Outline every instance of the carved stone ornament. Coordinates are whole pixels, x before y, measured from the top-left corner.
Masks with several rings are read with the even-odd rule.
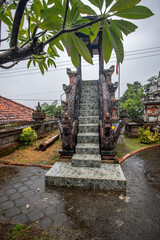
[[[113,149],[114,135],[114,133],[112,129],[112,124],[111,119],[109,113],[107,113],[105,118],[103,120],[103,124],[100,129],[101,133],[101,149],[103,149],[108,150]]]
[[[35,111],[33,112],[32,116],[35,121],[43,121],[45,118],[45,114],[42,110],[39,102],[38,101],[38,106],[37,106]]]
[[[70,150],[74,148],[74,146],[72,134],[72,129],[73,127],[71,119],[68,116],[66,112],[65,114],[62,125],[63,130],[62,141],[63,149],[68,150]]]

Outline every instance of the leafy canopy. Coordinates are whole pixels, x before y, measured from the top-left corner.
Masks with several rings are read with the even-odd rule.
[[[123,107],[127,112],[130,118],[133,119],[137,119],[141,118],[144,112],[144,107],[142,101],[143,96],[144,98],[143,87],[138,81],[137,81],[132,84],[127,84],[127,86],[128,88],[120,99],[120,106],[121,110]]]
[[[59,57],[58,50],[63,51],[68,45],[70,49],[71,60],[74,66],[77,67],[79,63],[78,55],[80,54],[87,62],[92,64],[92,58],[88,49],[81,39],[76,36],[75,32],[78,31],[90,37],[91,44],[95,39],[101,26],[102,30],[102,48],[105,62],[108,63],[113,49],[115,51],[118,61],[122,63],[124,58],[123,39],[123,34],[127,35],[136,30],[137,26],[126,19],[143,19],[152,16],[153,14],[149,9],[144,6],[138,5],[142,0],[89,0],[91,6],[84,4],[84,0],[31,0],[33,1],[23,0],[7,1],[5,0],[0,2],[0,19],[8,28],[8,37],[12,51],[7,50],[0,54],[0,67],[6,68],[5,67],[4,63],[13,62],[9,69],[22,60],[29,60],[27,65],[28,69],[32,63],[34,66],[38,65],[42,73],[53,65],[56,67],[56,57]],[[88,15],[92,15],[95,17],[91,20],[82,17]],[[94,10],[96,6],[96,11]]]
[[[58,106],[57,101],[54,101],[50,104],[49,104],[45,102],[42,104],[41,105],[42,110],[48,115],[51,116],[55,117],[56,113],[61,110],[61,106]]]

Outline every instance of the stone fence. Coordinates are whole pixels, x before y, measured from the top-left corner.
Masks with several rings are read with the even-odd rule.
[[[42,123],[33,122],[29,122],[28,124],[21,126],[14,127],[0,128],[0,157],[3,156],[6,151],[10,149],[12,153],[12,151],[19,145],[18,139],[19,141],[19,137],[23,129],[27,127],[32,127],[36,132],[39,138],[42,134],[44,134],[58,128],[58,121],[56,120],[52,120],[43,124],[43,133],[42,132]]]

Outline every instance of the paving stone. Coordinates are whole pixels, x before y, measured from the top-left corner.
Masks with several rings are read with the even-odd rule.
[[[23,196],[21,194],[17,192],[17,193],[10,195],[10,200],[16,200],[21,198]]]
[[[38,224],[38,227],[44,228],[48,228],[52,226],[53,224],[52,220],[50,218],[46,217],[42,219],[41,219]]]
[[[24,213],[29,213],[33,211],[34,209],[35,211],[35,207],[33,203],[32,204],[28,204],[30,205],[28,209],[26,206],[26,203],[24,206],[20,207],[21,212]]]
[[[28,216],[27,218],[26,214],[22,214],[15,216],[11,218],[11,223],[14,224],[23,224],[28,222]]]
[[[25,185],[29,186],[32,185],[33,185],[33,181],[29,181],[31,180],[27,181],[26,180]]]
[[[25,192],[29,190],[30,189],[26,186],[21,186],[23,187],[18,188],[18,192]]]
[[[6,191],[6,195],[10,195],[16,193],[17,192],[16,189],[12,188],[13,189],[10,189]]]
[[[6,217],[13,217],[20,214],[21,212],[19,208],[18,207],[14,207],[9,209],[8,209],[5,214]]]
[[[13,185],[13,188],[18,188],[24,185],[21,183],[17,183]]]
[[[22,193],[23,196],[27,198],[34,195],[36,193],[32,190],[28,190],[28,191]]]
[[[14,205],[13,201],[5,201],[7,202],[3,202],[0,206],[1,209],[4,210],[8,209],[13,207]]]
[[[34,195],[30,197],[28,197],[28,201],[30,202],[34,202],[33,203],[38,201],[42,199],[41,198],[40,195]]]
[[[39,209],[37,209],[28,214],[28,217],[30,221],[34,222],[43,218],[44,215],[43,214]]]
[[[44,213],[46,213],[44,214],[51,218],[54,218],[54,215],[57,214],[57,210],[56,207],[52,206],[47,208],[46,208]]]
[[[22,198],[15,200],[15,205],[18,207],[24,206],[23,205],[28,203],[28,202],[27,198],[23,198],[22,196]]]
[[[9,198],[7,195],[3,195],[5,196],[0,197],[0,203],[4,202],[10,199]]]
[[[35,207],[39,209],[46,209],[44,208],[48,207],[49,203],[48,199],[47,201],[44,200],[46,199],[42,200],[44,201],[40,200],[36,202],[34,202]]]

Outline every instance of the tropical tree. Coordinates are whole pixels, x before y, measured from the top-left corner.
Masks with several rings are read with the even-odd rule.
[[[137,26],[131,22],[123,19],[143,19],[152,16],[153,14],[147,7],[138,5],[142,0],[87,0],[91,3],[91,7],[80,0],[0,0],[0,19],[8,28],[5,38],[0,40],[1,42],[8,40],[9,44],[9,49],[2,49],[0,55],[0,68],[10,68],[22,60],[28,60],[27,67],[29,68],[31,64],[38,65],[43,75],[45,70],[48,70],[48,67],[54,65],[56,68],[56,57],[60,57],[57,50],[65,51],[64,50],[68,45],[70,48],[71,59],[75,67],[77,67],[79,63],[79,53],[87,62],[92,64],[92,58],[88,49],[81,39],[76,36],[75,32],[78,31],[89,36],[91,43],[95,40],[101,25],[102,31],[102,44],[104,59],[106,63],[109,61],[113,49],[115,51],[118,61],[122,63],[124,57],[123,42],[123,34],[127,35],[136,30]],[[85,14],[96,16],[91,20],[83,17]],[[8,63],[13,63],[7,67],[5,64]],[[95,7],[98,9],[95,11]]]
[[[148,82],[145,86],[144,84],[144,88],[143,86],[145,94],[147,94],[149,91],[151,85],[156,84],[157,80],[157,76],[153,76],[151,77],[147,80]]]
[[[143,86],[137,81],[132,84],[127,84],[127,86],[128,88],[120,99],[120,106],[121,110],[122,108],[126,110],[128,114],[131,119],[137,119],[141,118],[144,112],[144,107],[142,101],[142,100],[144,96],[143,90]]]
[[[55,116],[57,112],[57,111],[61,111],[61,106],[59,106],[57,105],[57,101],[54,101],[50,104],[49,104],[45,102],[42,104],[41,105],[42,110],[48,115],[50,116],[54,116],[55,118]]]

